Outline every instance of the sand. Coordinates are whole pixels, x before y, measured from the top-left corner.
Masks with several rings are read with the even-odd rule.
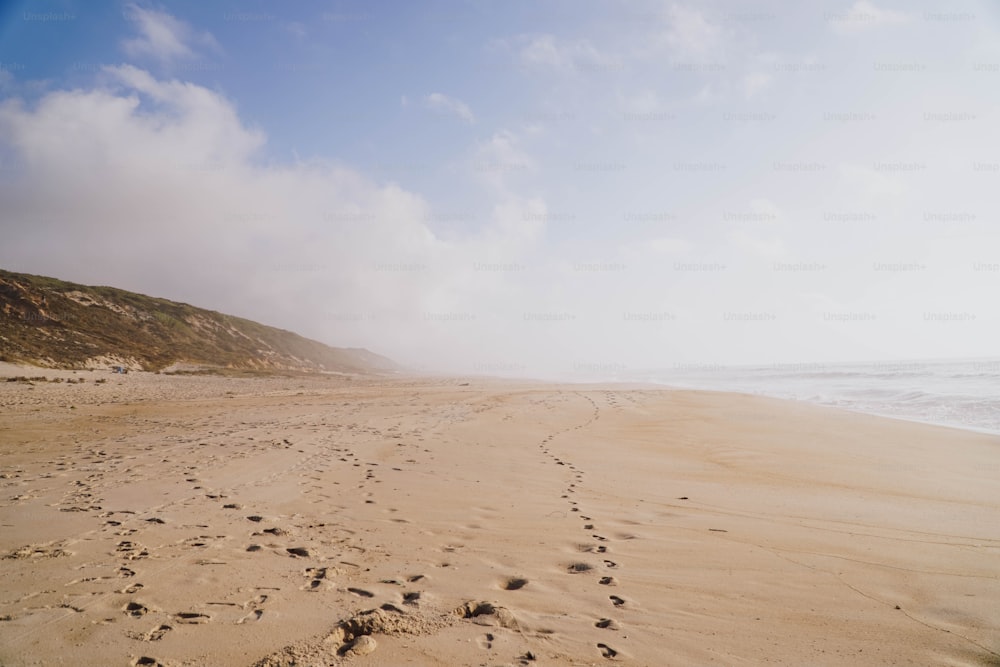
[[[83,384],[0,382],[0,665],[540,665],[1000,665],[1000,438],[749,396],[628,386],[560,385],[482,379],[236,378],[10,370],[1,373],[85,378]]]

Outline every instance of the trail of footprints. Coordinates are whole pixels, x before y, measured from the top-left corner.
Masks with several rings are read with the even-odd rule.
[[[160,515],[173,506],[216,500],[223,510],[242,511],[244,506],[231,500],[242,487],[268,485],[287,473],[301,473],[304,494],[317,496],[316,503],[330,502],[332,489],[324,485],[322,475],[334,467],[346,464],[358,469],[358,487],[366,504],[376,503],[368,487],[382,482],[377,475],[379,463],[360,461],[351,446],[345,446],[337,432],[346,431],[355,446],[394,438],[398,447],[414,447],[417,459],[431,451],[412,442],[422,440],[419,429],[402,435],[394,426],[383,431],[370,426],[343,423],[335,427],[324,424],[328,442],[314,443],[311,454],[297,448],[299,456],[286,468],[228,489],[206,489],[193,473],[219,460],[220,454],[211,454],[192,460],[188,455],[205,443],[181,442],[176,447],[191,447],[181,459],[188,465],[177,465],[172,470],[184,477],[194,493],[149,509],[140,516],[128,510],[103,511],[97,493],[106,474],[116,472],[119,467],[130,466],[125,472],[140,480],[143,465],[137,456],[108,456],[104,450],[90,450],[91,464],[103,468],[78,481],[62,501],[62,511],[95,511],[105,522],[93,532],[111,532],[115,538],[114,551],[119,563],[116,573],[119,582],[114,592],[131,598],[120,607],[123,617],[156,619],[145,631],[128,633],[131,638],[144,642],[158,642],[182,626],[197,626],[224,617],[239,625],[264,618],[269,594],[260,593],[241,604],[226,602],[204,602],[203,607],[218,605],[220,612],[192,609],[170,612],[154,609],[138,597],[146,587],[137,580],[150,561],[164,559],[155,553],[160,548],[180,549],[181,554],[205,549],[228,536],[204,534],[203,530],[172,545],[147,546],[137,539],[142,528],[164,524]],[[593,405],[593,416],[586,422],[546,437],[538,446],[553,463],[566,468],[570,478],[561,497],[566,500],[570,514],[578,516],[583,530],[595,541],[580,545],[580,551],[600,560],[574,563],[567,568],[570,574],[593,577],[600,587],[619,587],[619,581],[605,571],[618,569],[618,564],[604,557],[609,551],[607,538],[599,534],[595,520],[583,512],[574,496],[585,478],[584,472],[552,452],[548,444],[555,438],[589,426],[601,416],[598,406],[589,395],[578,394]],[[250,542],[245,551],[264,551],[263,542],[271,552],[283,551],[290,558],[311,558],[317,555],[315,544],[295,542],[297,531],[273,524],[264,516],[240,512],[249,527]],[[300,571],[305,581],[298,589],[305,592],[341,591],[365,600],[375,598],[375,593],[356,586],[340,588],[333,582],[355,564],[342,560],[334,567],[326,558],[322,566],[305,567]],[[288,439],[257,440],[245,436],[246,450],[228,449],[224,456],[244,458],[274,448],[292,449],[297,447]],[[401,586],[399,603],[418,607],[423,592],[407,587],[424,579],[423,574],[405,577],[406,584],[395,580],[383,581]],[[622,658],[620,651],[603,641],[594,644],[599,654],[608,660]],[[528,579],[513,577],[500,584],[505,591],[519,591],[529,584]],[[598,619],[592,624],[600,630],[618,631],[622,626],[611,617]],[[608,595],[608,606],[617,611],[627,606],[626,600],[618,595]],[[160,665],[159,659],[143,656],[133,660],[133,665]],[[479,644],[490,649],[496,638],[488,632]],[[520,658],[520,664],[528,665],[536,659],[530,652]],[[233,431],[211,434],[216,439],[235,436]],[[347,535],[337,545],[341,550],[348,549],[349,530]],[[439,422],[462,417],[437,414]],[[139,451],[154,456],[154,444]],[[67,460],[59,460],[56,470],[65,470]],[[477,407],[478,412],[496,406]],[[460,549],[453,545],[444,550]],[[208,525],[191,527],[209,529]]]
[[[140,543],[143,528],[168,523],[156,515],[174,507],[221,499],[237,489],[218,491],[203,489],[192,471],[266,452],[273,447],[292,448],[291,441],[263,442],[250,437],[236,445],[237,428],[218,433],[206,421],[185,419],[183,426],[213,441],[209,455],[198,450],[208,443],[173,433],[145,443],[133,443],[131,435],[104,439],[99,428],[94,428],[92,437],[105,442],[96,447],[86,435],[74,436],[70,452],[39,463],[32,476],[22,468],[7,468],[0,476],[0,488],[11,491],[0,503],[6,506],[20,504],[42,496],[52,495],[50,506],[64,512],[90,512],[98,525],[66,539],[48,544],[32,544],[1,555],[8,559],[62,558],[75,555],[62,547],[81,542],[107,543],[107,553],[113,557],[113,567],[93,576],[80,576],[63,585],[99,587],[83,595],[62,596],[62,603],[20,608],[27,615],[43,609],[64,608],[79,614],[112,595],[129,596],[119,608],[123,618],[140,619],[153,612],[165,620],[133,638],[148,642],[159,641],[179,624],[202,624],[212,619],[212,614],[184,610],[171,614],[156,610],[136,596],[146,588],[137,578],[155,575],[154,562],[161,570],[189,552],[208,548],[227,536],[197,534],[173,544]],[[140,515],[130,510],[108,508],[102,493],[114,478],[141,485],[151,476],[150,468],[155,465],[163,471],[165,462],[168,474],[185,474],[195,493],[146,509]],[[297,471],[328,458],[330,446],[318,447],[312,456],[304,456],[286,470],[252,483],[266,483],[287,472]],[[245,603],[236,624],[261,619],[267,596],[262,594]],[[116,416],[114,423],[130,423],[148,432],[150,419],[138,420],[130,416]],[[58,590],[41,590],[15,602],[58,595]],[[290,557],[308,556],[307,548],[291,546],[286,551]],[[140,656],[132,664],[150,665],[161,664],[158,659]],[[270,424],[258,422],[243,425],[258,432]],[[27,483],[34,483],[33,493],[15,493]],[[163,423],[164,429],[180,427],[180,423]],[[325,569],[309,581],[326,578]],[[123,454],[114,449],[129,443]],[[226,509],[237,509],[239,504],[227,503]],[[420,596],[411,593],[410,603]],[[0,620],[11,620],[10,614]],[[208,525],[191,528],[207,529]]]
[[[590,395],[578,392],[577,395],[590,402],[593,409],[591,418],[580,424],[552,434],[543,439],[539,446],[542,453],[558,466],[565,466],[572,476],[560,498],[566,500],[570,515],[576,515],[582,522],[582,528],[596,543],[588,542],[579,544],[579,550],[584,553],[602,556],[609,553],[608,538],[596,532],[598,529],[594,519],[581,511],[579,504],[573,497],[585,478],[584,472],[571,462],[559,456],[552,451],[549,444],[556,437],[570,435],[575,431],[587,428],[600,418],[600,408]],[[618,562],[602,557],[600,564],[596,565],[589,562],[575,562],[567,565],[566,572],[573,575],[585,574],[598,576],[596,580],[599,585],[609,587],[618,587],[619,583],[615,576],[603,574],[602,570],[619,570]],[[595,644],[601,656],[609,660],[621,658],[620,652],[604,642],[600,642]],[[611,618],[601,618],[594,622],[594,627],[604,630],[618,631],[622,628],[617,621]],[[611,593],[608,597],[608,602],[612,609],[620,610],[627,607],[627,599]],[[617,407],[613,392],[605,392],[607,400],[613,407]]]
[[[242,485],[218,491],[205,490],[197,477],[189,476],[184,480],[193,485],[192,490],[202,492],[156,509],[161,511],[174,504],[187,504],[205,499],[221,502],[222,510],[239,511],[244,509],[240,503],[224,501],[231,496],[236,496],[241,487],[265,485],[288,473],[306,471],[325,472],[328,467],[325,462],[333,459],[333,453],[342,454],[340,461],[353,461],[355,456],[349,448],[335,447],[329,443],[318,447],[314,453],[300,457],[288,467]],[[261,593],[241,604],[226,602],[205,602],[204,606],[217,606],[220,610],[218,615],[195,610],[179,611],[170,615],[168,622],[159,622],[147,632],[129,636],[144,642],[157,642],[180,626],[195,626],[210,623],[220,614],[236,625],[260,621],[264,616],[269,595]],[[298,531],[272,524],[273,520],[258,514],[245,514],[244,519],[250,527],[248,534],[250,539],[265,542],[270,550],[294,558],[310,558],[316,555],[316,547],[311,544],[304,546],[287,540],[295,540]],[[304,571],[309,582],[300,590],[315,591],[334,589],[332,578],[344,572],[336,566],[308,567]],[[122,561],[130,562],[147,558],[150,554],[148,549],[134,540],[121,540],[115,550]],[[228,536],[199,534],[179,541],[178,546],[187,549],[203,549]],[[138,619],[152,611],[146,604],[134,599],[123,607],[124,614]],[[138,531],[133,528],[124,528],[121,521],[111,520],[109,526],[118,529],[117,535],[130,536]],[[133,665],[161,665],[160,660],[146,655],[133,660]],[[144,589],[141,582],[124,587],[118,592],[133,595]],[[119,571],[121,577],[135,577],[136,571],[124,564]],[[347,592],[363,597],[373,597],[372,593],[352,586]],[[246,548],[247,552],[262,551],[262,545],[252,541]],[[292,442],[283,438],[276,447],[292,448]],[[144,520],[151,524],[164,523],[155,518]],[[319,487],[308,489],[313,492],[323,489]],[[188,466],[189,473],[198,466]],[[310,479],[308,474],[302,478]]]
[[[120,608],[124,618],[139,619],[152,613],[159,621],[150,629],[141,633],[125,630],[128,636],[144,642],[157,642],[180,625],[199,625],[213,621],[213,614],[194,610],[183,610],[172,613],[154,609],[138,597],[146,587],[136,580],[149,561],[159,561],[159,569],[171,566],[173,560],[193,550],[206,549],[228,536],[198,533],[174,543],[148,546],[135,538],[143,529],[168,523],[157,514],[169,515],[169,508],[225,499],[243,487],[266,484],[285,474],[313,468],[324,471],[322,462],[330,459],[332,451],[345,451],[347,457],[354,457],[354,453],[327,445],[318,447],[312,454],[300,457],[287,468],[239,486],[219,491],[205,489],[192,472],[207,465],[217,457],[212,456],[202,459],[188,457],[186,462],[194,464],[175,468],[174,472],[182,474],[194,493],[144,510],[141,515],[129,510],[104,510],[99,504],[81,508],[81,502],[98,500],[94,493],[105,475],[93,473],[76,482],[58,505],[69,505],[70,509],[60,507],[62,511],[100,511],[96,516],[103,520],[99,526],[76,536],[80,540],[101,539],[102,534],[110,537],[111,550],[118,563],[116,573],[118,580],[130,582],[108,591],[90,593],[93,603],[108,595],[116,594],[130,597]],[[203,604],[231,607],[240,614],[233,622],[241,624],[262,619],[268,596],[261,594],[241,605],[233,603],[207,602]],[[25,548],[7,557],[63,556],[67,553],[60,550],[46,550],[46,545],[33,545]],[[330,567],[311,572],[310,587],[317,588],[336,568]],[[280,442],[251,446],[250,451],[239,458],[273,447],[291,448],[291,441],[285,439]],[[272,537],[286,536],[290,532],[277,526],[270,526],[251,534]],[[289,557],[310,557],[310,548],[289,545],[284,550]],[[116,577],[97,576],[74,579],[65,586],[112,580]],[[132,662],[137,665],[160,665],[160,660],[143,656]],[[229,510],[242,509],[239,503],[225,502],[221,508]],[[364,596],[373,595],[361,589],[352,588],[349,592]],[[65,456],[56,462],[58,470],[65,470]],[[264,517],[249,515],[250,523],[260,523]],[[88,605],[82,607],[61,605],[81,613]],[[93,451],[93,457],[106,457],[105,451]],[[410,594],[409,602],[415,601],[420,593]],[[141,482],[143,476],[134,474],[130,478]],[[208,524],[190,528],[207,529]],[[374,476],[370,470],[366,482]],[[96,463],[110,460],[97,458]],[[154,576],[155,570],[145,575]]]

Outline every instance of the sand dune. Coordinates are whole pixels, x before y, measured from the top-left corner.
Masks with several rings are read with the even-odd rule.
[[[5,665],[700,665],[1000,665],[1000,473],[1000,438],[745,396],[621,386],[562,386],[485,380],[242,379],[81,373],[83,384],[0,383],[0,664]]]

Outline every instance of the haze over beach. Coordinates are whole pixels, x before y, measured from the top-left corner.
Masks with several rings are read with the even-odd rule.
[[[5,2],[0,39],[3,228],[2,267],[162,296],[280,326],[336,345],[368,347],[412,367],[457,372],[553,374],[610,365],[636,370],[689,363],[746,364],[996,357],[1000,329],[994,300],[1000,275],[996,226],[1000,158],[991,131],[997,106],[1000,10],[989,2],[880,4],[861,0],[787,7],[768,2],[564,2],[365,4],[346,2],[159,4]]]
[[[990,2],[823,1],[797,6],[767,1],[665,0],[364,3],[353,0],[116,2],[17,0],[0,5],[0,667],[73,665],[294,667],[328,665],[1000,665],[1000,468],[1000,203],[999,199],[1000,8]]]

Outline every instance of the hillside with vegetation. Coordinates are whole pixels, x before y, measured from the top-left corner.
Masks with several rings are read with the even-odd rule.
[[[254,370],[359,373],[384,373],[399,370],[393,361],[362,348],[335,348],[278,328],[185,304],[105,286],[87,286],[45,277],[0,270],[0,361],[56,368],[82,369],[118,365],[137,370],[159,371],[173,367]]]

